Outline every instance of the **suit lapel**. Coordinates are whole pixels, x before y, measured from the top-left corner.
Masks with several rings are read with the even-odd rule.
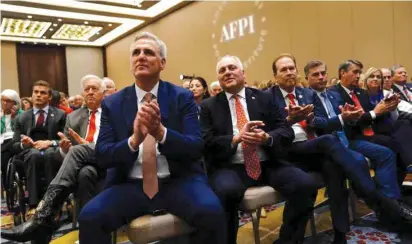
[[[162,124],[166,126],[167,124],[167,120],[169,113],[169,109],[170,99],[169,94],[167,90],[167,85],[165,82],[161,81],[159,81],[158,93],[158,97],[157,98],[160,108],[161,116],[161,120]]]
[[[273,95],[275,100],[274,102],[279,105],[280,110],[282,114],[284,117],[285,118],[287,117],[287,113],[286,113],[285,109],[287,106],[285,100],[279,87],[278,86],[274,86],[274,87],[270,89],[273,89]]]
[[[404,95],[403,91],[399,90],[397,86],[393,85],[392,86],[392,90],[393,88],[394,92],[398,93],[401,97],[402,100],[408,101],[407,97]]]
[[[259,108],[258,103],[256,97],[251,89],[246,88],[245,91],[246,97],[247,111],[248,109],[249,119],[250,121],[255,120],[260,120],[259,112]]]
[[[228,99],[227,101],[226,93],[224,92],[222,92],[217,95],[217,100],[219,104],[222,111],[216,114],[224,121],[221,121],[221,125],[224,126],[225,126],[225,130],[226,134],[232,134],[233,132],[233,122],[231,118],[231,114]]]
[[[80,131],[79,135],[84,138],[86,138],[87,129],[89,120],[88,115],[89,117],[89,112],[87,108],[82,108],[82,112],[78,119],[79,123],[79,133]]]
[[[131,128],[132,132],[133,130],[133,123],[136,116],[137,110],[138,109],[137,104],[137,98],[136,94],[135,85],[133,85],[126,88],[125,89],[125,96],[122,102],[122,110],[127,123],[127,128]]]
[[[46,126],[47,126],[48,134],[49,139],[50,139],[54,138],[53,134],[55,125],[54,121],[55,121],[56,112],[54,108],[50,106],[49,109],[47,117]]]
[[[299,89],[295,88],[296,99],[297,99],[299,106],[303,106],[307,105],[307,102],[305,101],[303,91]]]
[[[341,84],[338,84],[337,87],[338,90],[345,102],[350,104],[353,105],[354,105],[354,103],[352,99],[346,91],[342,86]]]
[[[26,118],[26,124],[25,129],[26,127],[26,132],[25,132],[27,136],[29,136],[32,129],[35,125],[34,126],[35,119],[35,115],[33,113],[33,109],[31,109],[27,111]]]

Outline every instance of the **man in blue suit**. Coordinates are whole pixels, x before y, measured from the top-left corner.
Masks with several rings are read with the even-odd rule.
[[[396,160],[395,154],[389,148],[360,139],[347,138],[345,132],[349,130],[354,120],[359,120],[363,113],[363,111],[351,105],[345,104],[338,93],[330,90],[326,90],[327,76],[327,67],[322,61],[316,60],[308,62],[304,69],[305,73],[305,77],[308,81],[311,88],[315,91],[314,102],[315,117],[312,123],[318,135],[333,134],[337,134],[342,140],[344,144],[352,150],[358,152],[371,160],[372,166],[375,170],[375,183],[371,178],[369,173],[365,172],[362,176],[361,180],[367,185],[376,184],[376,189],[382,194],[392,201],[395,206],[399,204],[403,207],[402,203],[397,203],[401,198],[399,186],[397,183]]]
[[[151,33],[144,32],[138,35],[131,47],[131,71],[135,78],[135,84],[107,97],[103,102],[100,132],[96,147],[96,158],[99,165],[108,169],[108,187],[85,206],[79,217],[80,229],[80,243],[97,244],[110,243],[110,233],[135,218],[147,214],[154,214],[166,211],[181,218],[198,229],[191,237],[191,243],[226,243],[226,229],[224,212],[217,197],[208,185],[201,161],[202,153],[202,141],[195,102],[191,92],[167,82],[161,81],[159,77],[166,64],[166,45]]]
[[[291,125],[295,133],[295,139],[289,150],[289,156],[292,161],[304,162],[308,165],[312,165],[319,162],[317,155],[327,158],[341,167],[349,179],[351,179],[360,191],[371,198],[371,202],[378,203],[372,207],[376,210],[384,209],[391,213],[394,219],[401,219],[399,205],[394,203],[389,198],[377,191],[373,181],[365,181],[364,179],[369,173],[369,169],[366,160],[363,155],[347,148],[341,143],[344,140],[337,134],[327,134],[316,137],[313,125],[316,118],[313,109],[314,100],[317,96],[314,91],[304,88],[295,87],[297,78],[296,60],[291,54],[284,54],[275,59],[273,63],[273,71],[276,79],[279,85],[271,88],[266,92],[273,93],[273,98],[283,110],[284,115]],[[338,215],[340,224],[335,226],[335,240],[339,243],[345,243],[343,232],[349,220],[343,216]],[[410,213],[405,213],[406,218],[411,217]],[[356,113],[350,115],[356,117]]]

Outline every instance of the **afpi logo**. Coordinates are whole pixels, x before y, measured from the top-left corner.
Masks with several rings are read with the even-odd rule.
[[[212,35],[214,53],[217,59],[227,54],[238,56],[242,61],[245,69],[249,66],[258,58],[264,47],[265,37],[269,32],[265,29],[266,17],[262,14],[263,2],[257,1],[246,3],[248,2],[239,2],[223,1],[215,13],[213,20],[214,31]],[[250,6],[244,6],[247,12],[243,11],[237,9],[237,4],[249,4]],[[238,16],[230,16],[236,8],[236,12],[240,12]],[[242,56],[238,53],[244,53],[245,49],[248,54]],[[234,47],[241,47],[241,49]]]

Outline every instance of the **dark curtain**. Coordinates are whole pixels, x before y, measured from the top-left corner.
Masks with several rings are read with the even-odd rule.
[[[25,45],[21,44],[17,44],[17,61],[19,81],[19,89],[21,97],[31,96],[33,83],[39,80],[43,80],[49,82],[54,89],[68,94],[68,85],[66,64],[65,47],[53,46]]]

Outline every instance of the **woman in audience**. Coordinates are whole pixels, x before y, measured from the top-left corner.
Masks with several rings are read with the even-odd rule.
[[[66,115],[72,112],[73,110],[74,109],[70,108],[66,94],[62,92],[58,92],[60,93],[60,99],[58,108],[64,111],[65,111]]]
[[[190,81],[189,88],[193,93],[198,109],[199,114],[200,112],[200,105],[204,98],[205,99],[210,97],[210,96],[207,83],[205,79],[201,77],[195,77]]]
[[[4,186],[6,173],[7,165],[9,160],[13,155],[12,149],[14,130],[14,123],[16,116],[24,112],[24,111],[20,109],[20,98],[17,92],[13,90],[7,89],[1,93],[1,109],[0,113],[1,119],[0,126],[1,136],[0,134],[1,148],[1,160],[2,182]]]
[[[21,109],[24,111],[26,111],[32,108],[32,103],[31,98],[27,97],[23,97],[22,99],[21,97]]]
[[[364,84],[362,88],[366,90],[369,96],[370,102],[375,108],[380,103],[386,103],[388,107],[392,103],[396,103],[393,110],[388,114],[382,115],[383,123],[380,123],[380,126],[373,126],[374,130],[380,134],[391,137],[390,144],[384,146],[388,147],[398,154],[398,162],[400,162],[400,166],[406,168],[408,173],[412,173],[412,155],[409,150],[412,149],[412,140],[404,138],[412,138],[412,125],[410,121],[403,119],[403,112],[399,112],[396,107],[400,100],[399,95],[393,94],[390,98],[387,94],[385,98],[383,91],[383,84],[384,82],[381,70],[371,67],[364,74]]]

